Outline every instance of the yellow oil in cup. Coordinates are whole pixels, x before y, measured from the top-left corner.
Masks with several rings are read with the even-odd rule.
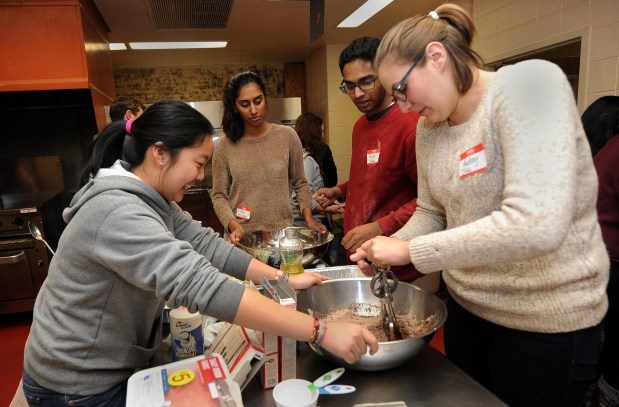
[[[304,243],[301,239],[291,236],[285,236],[279,239],[279,250],[281,258],[280,270],[290,275],[300,274],[304,272],[304,269],[302,263]]]

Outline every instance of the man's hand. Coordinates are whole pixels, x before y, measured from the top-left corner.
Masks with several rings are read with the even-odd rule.
[[[318,203],[322,208],[330,207],[336,199],[341,197],[341,190],[336,186],[331,188],[321,188],[316,191],[313,195],[313,197]]]
[[[336,200],[335,200],[332,205],[329,206],[325,208],[319,206],[318,210],[324,213],[328,213],[333,215],[337,214],[341,214],[345,212],[345,203],[341,203]]]
[[[377,221],[371,223],[365,224],[354,228],[347,233],[342,239],[342,244],[344,248],[350,252],[355,252],[362,244],[371,239],[384,233]]]

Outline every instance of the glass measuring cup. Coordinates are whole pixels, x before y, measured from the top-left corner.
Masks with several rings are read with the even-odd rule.
[[[304,243],[301,239],[291,236],[284,236],[279,239],[279,248],[281,260],[280,270],[281,270],[290,275],[299,274],[304,272],[302,262]]]

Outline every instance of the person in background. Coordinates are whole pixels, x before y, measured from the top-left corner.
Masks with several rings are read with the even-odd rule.
[[[315,196],[322,206],[332,212],[344,212],[344,225],[342,245],[349,253],[353,253],[364,242],[378,235],[391,235],[404,225],[415,210],[417,171],[415,152],[416,127],[419,116],[416,112],[402,113],[387,95],[373,65],[374,57],[380,41],[376,38],[362,37],[356,39],[340,53],[339,64],[343,79],[339,90],[347,94],[360,112],[364,113],[354,125],[352,136],[352,153],[349,180],[337,186],[318,190]],[[411,266],[395,270],[402,281],[412,281],[420,276]],[[336,199],[344,199],[346,203],[344,209],[337,205],[332,205]]]
[[[263,81],[256,73],[247,71],[235,75],[228,80],[223,91],[223,110],[222,126],[226,136],[220,138],[213,158],[213,184],[212,199],[215,213],[226,230],[232,243],[238,243],[244,234],[259,230],[276,231],[294,224],[290,197],[290,185],[297,196],[303,217],[308,227],[322,233],[326,232],[325,226],[313,218],[311,206],[312,200],[311,189],[304,175],[302,144],[292,128],[267,122],[265,118],[267,107],[266,93]]]
[[[136,120],[112,122],[96,140],[81,179],[83,185],[63,214],[67,225],[36,301],[31,329],[25,350],[23,389],[30,405],[124,406],[128,379],[136,369],[145,368],[161,341],[163,308],[166,303],[173,307],[183,306],[219,319],[288,337],[316,342],[350,362],[357,360],[369,347],[372,353],[377,350],[377,339],[360,325],[344,323],[326,323],[280,305],[227,276],[259,282],[261,278],[289,278],[282,273],[256,260],[223,240],[211,228],[204,228],[178,207],[188,186],[204,178],[204,166],[213,153],[212,126],[206,118],[186,104],[174,101],[161,101],[151,106]],[[322,282],[316,273],[305,273],[287,280],[296,290]],[[125,150],[127,161],[120,160],[126,134],[132,138]]]
[[[583,127],[591,147],[593,158],[599,181],[597,207],[598,218],[601,228],[604,241],[610,257],[611,265],[609,280],[607,291],[609,306],[604,322],[604,344],[600,361],[600,369],[601,375],[597,383],[600,393],[600,406],[619,406],[619,223],[619,96],[605,96],[598,99],[587,108],[582,116]]]
[[[133,98],[127,97],[120,97],[115,99],[109,109],[109,113],[111,121],[124,120],[129,120],[138,118],[143,112],[145,110],[145,106],[140,102]]]
[[[366,259],[381,267],[412,263],[422,274],[442,270],[448,293],[448,315],[444,333],[446,357],[511,406],[581,406],[595,377],[601,344],[601,322],[607,310],[606,288],[609,262],[596,214],[597,177],[569,81],[559,67],[546,61],[531,60],[503,67],[496,72],[483,71],[483,62],[471,48],[475,28],[469,14],[459,6],[445,3],[427,15],[418,15],[393,26],[382,39],[375,62],[380,79],[403,111],[418,111],[422,117],[417,129],[418,208],[407,224],[392,237],[379,236],[363,244],[352,258],[367,272],[371,272]]]
[[[303,147],[316,162],[320,169],[320,173],[323,179],[325,187],[332,187],[337,185],[337,170],[330,147],[325,141],[324,121],[314,113],[307,112],[300,115],[295,122],[295,130],[299,136]]]
[[[313,113],[308,112],[299,116],[295,123],[295,131],[297,132],[303,148],[303,161],[305,177],[311,188],[312,194],[324,186],[325,171],[322,169],[325,167],[335,172],[335,178],[337,183],[337,172],[330,149],[323,141],[324,132],[322,119]],[[292,198],[294,220],[295,226],[307,226],[300,211],[298,201],[293,191]],[[320,211],[320,205],[314,200],[312,200],[312,208],[313,216],[323,224],[328,225],[329,223],[326,213]],[[332,163],[325,166],[324,163],[329,161]]]

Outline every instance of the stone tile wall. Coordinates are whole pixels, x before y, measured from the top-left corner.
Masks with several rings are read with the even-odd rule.
[[[582,111],[594,101],[602,96],[619,94],[619,1],[615,0],[459,0],[462,5],[472,11],[473,18],[478,31],[473,46],[488,63],[540,49],[577,38],[581,39],[578,107]]]
[[[582,39],[578,106],[581,112],[597,98],[607,95],[619,95],[619,0],[450,0],[466,9],[472,14],[477,30],[473,48],[480,53],[487,64],[506,58],[541,49],[580,37]],[[339,182],[348,180],[350,164],[352,127],[360,114],[348,96],[339,92],[338,87],[342,79],[338,64],[339,53],[348,44],[333,44],[319,47],[305,60],[308,110],[318,114],[323,117],[328,138],[338,170]]]
[[[184,101],[204,101],[221,100],[223,86],[229,77],[239,72],[250,70],[257,72],[265,82],[268,97],[285,97],[284,64],[264,64],[260,65],[240,64],[232,64],[230,65],[194,66],[166,66],[147,68],[118,68],[114,70],[114,77],[117,96],[124,96],[133,97],[145,104],[150,104],[163,99],[172,99]]]

